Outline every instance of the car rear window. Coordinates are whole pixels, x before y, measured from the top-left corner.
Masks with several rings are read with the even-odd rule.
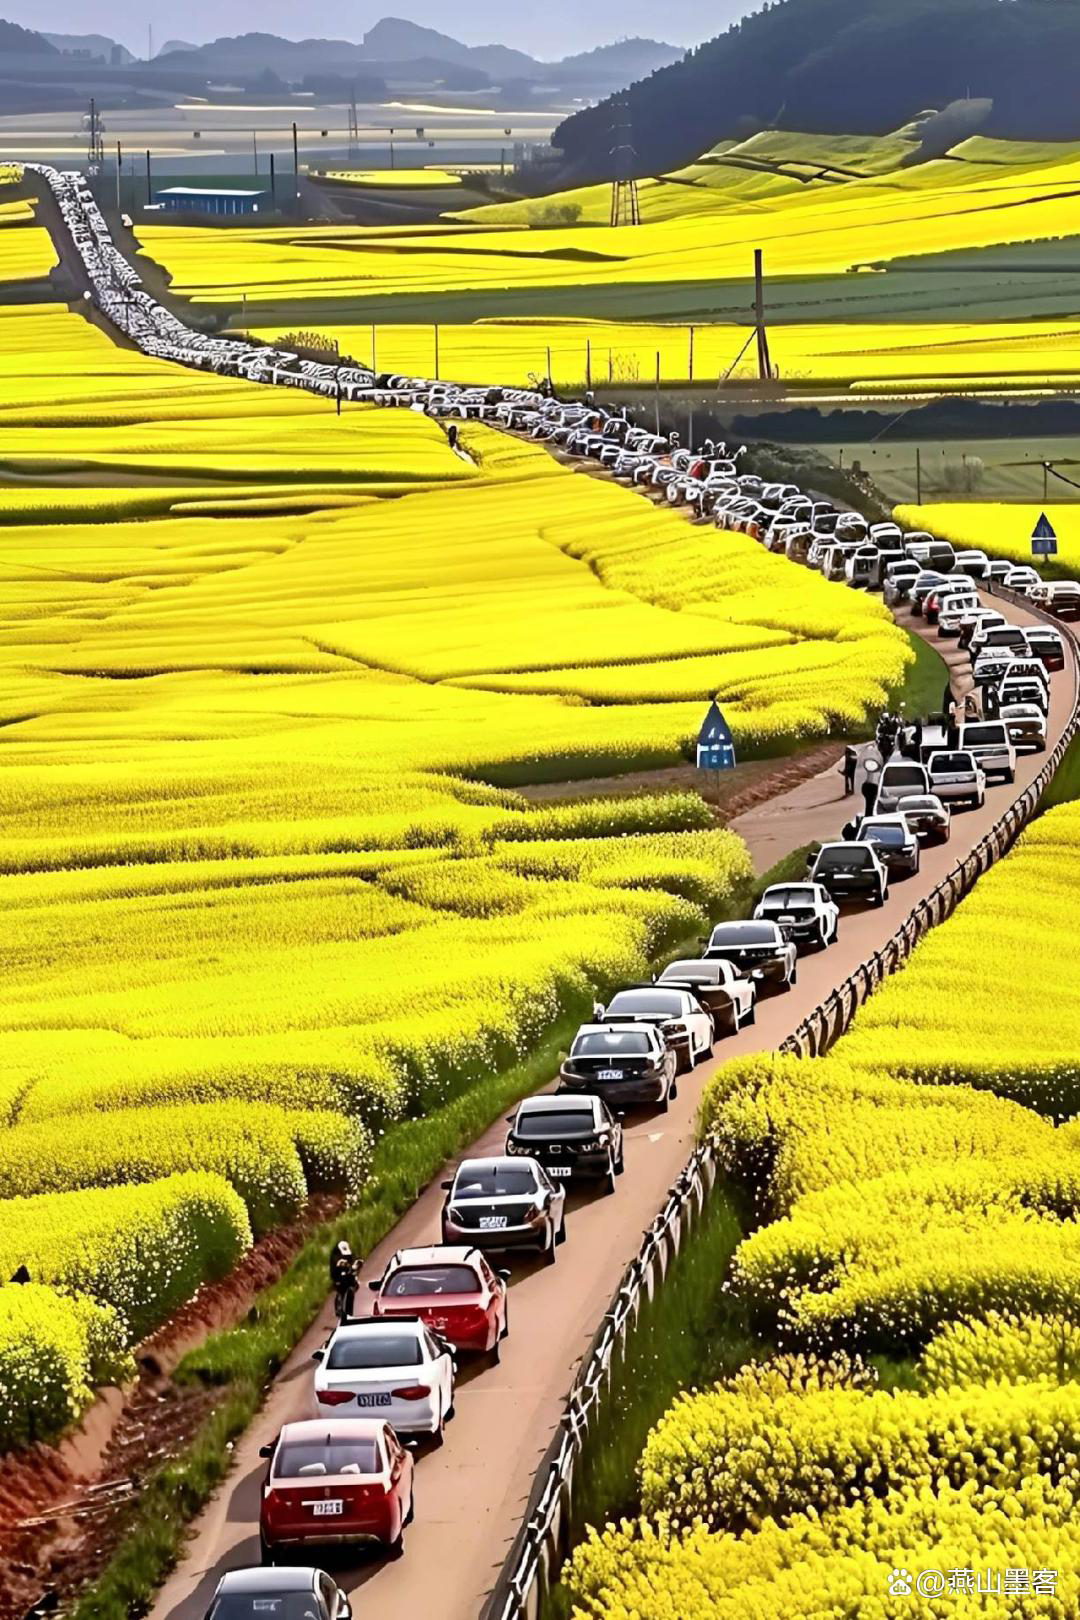
[[[860,830],[861,836],[875,843],[891,847],[900,847],[907,841],[903,829],[893,824],[884,825],[864,827]]]
[[[677,961],[668,965],[661,974],[658,983],[684,981],[696,984],[705,985],[723,983],[725,971],[724,963],[691,959]]]
[[[776,937],[775,924],[744,924],[721,926],[714,930],[710,940],[710,948],[737,948],[748,945],[765,945],[775,943]]]
[[[976,768],[973,756],[966,752],[940,753],[931,762],[931,774],[952,774],[964,772],[974,772]]]
[[[277,1594],[262,1592],[249,1594],[228,1594],[216,1599],[207,1620],[311,1620],[312,1615],[324,1620],[325,1612],[321,1603],[314,1593],[292,1592]]]
[[[575,1057],[589,1056],[604,1057],[646,1055],[651,1049],[647,1035],[643,1032],[621,1032],[591,1032],[578,1036],[574,1042],[571,1055]]]
[[[535,1192],[537,1184],[532,1170],[524,1166],[509,1165],[459,1173],[452,1195],[454,1202],[482,1197],[530,1195]]]
[[[908,785],[920,787],[925,787],[925,775],[922,766],[913,765],[887,765],[882,772],[882,785],[894,789],[898,787]]]
[[[332,1370],[368,1369],[389,1366],[419,1365],[422,1359],[419,1341],[415,1334],[409,1334],[366,1330],[360,1334],[340,1337],[331,1346],[325,1365]]]
[[[591,1108],[583,1109],[567,1109],[526,1112],[519,1115],[514,1128],[517,1135],[524,1138],[547,1139],[560,1136],[566,1133],[592,1129],[595,1123]]]
[[[990,745],[1004,743],[1007,739],[1005,728],[999,723],[985,725],[966,725],[963,734],[965,742],[977,745]]]
[[[682,1012],[682,992],[659,990],[621,991],[614,997],[607,1009],[608,1016],[617,1017],[621,1014],[656,1014],[664,1016],[676,1016]]]
[[[343,1473],[372,1474],[380,1471],[383,1465],[378,1446],[373,1438],[335,1441],[285,1441],[279,1447],[274,1460],[273,1475],[276,1480],[314,1477],[318,1474],[339,1475]]]
[[[871,851],[853,846],[847,849],[836,848],[823,850],[818,857],[817,866],[819,870],[856,870],[873,864]]]
[[[480,1292],[480,1279],[470,1266],[462,1264],[398,1269],[388,1280],[383,1291],[387,1298],[403,1298]]]
[[[813,904],[815,900],[815,893],[812,887],[805,885],[770,889],[763,897],[763,904],[772,909],[782,909],[791,905]]]

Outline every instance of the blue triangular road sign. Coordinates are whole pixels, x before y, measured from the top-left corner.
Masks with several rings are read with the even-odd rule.
[[[1056,539],[1056,533],[1046,515],[1042,512],[1033,530],[1032,539]]]
[[[733,738],[730,730],[717,703],[713,701],[708,711],[700,731],[698,741],[699,747],[733,746]]]

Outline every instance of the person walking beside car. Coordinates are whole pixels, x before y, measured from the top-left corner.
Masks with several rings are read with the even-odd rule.
[[[853,794],[855,790],[855,781],[858,763],[858,756],[856,748],[850,744],[845,747],[842,765],[845,797]]]

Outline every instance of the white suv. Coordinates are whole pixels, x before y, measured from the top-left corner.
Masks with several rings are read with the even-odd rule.
[[[1015,781],[1016,750],[1010,739],[1007,725],[999,720],[979,720],[965,723],[960,728],[959,748],[972,753],[987,776],[993,775],[1002,777],[1007,784]]]

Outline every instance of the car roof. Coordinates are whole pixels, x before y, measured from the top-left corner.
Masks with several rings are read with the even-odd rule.
[[[457,1174],[517,1167],[535,1164],[530,1158],[521,1156],[495,1155],[481,1157],[467,1158],[459,1165]]]
[[[279,1441],[295,1441],[313,1444],[321,1440],[334,1443],[355,1439],[362,1441],[370,1440],[379,1436],[387,1425],[385,1419],[365,1417],[353,1418],[322,1418],[297,1421],[288,1423],[283,1426],[278,1437]]]
[[[301,1592],[317,1592],[317,1571],[311,1567],[283,1567],[266,1568],[256,1567],[231,1571],[223,1576],[217,1590],[218,1595]]]
[[[713,928],[712,933],[716,934],[723,930],[741,931],[750,928],[757,930],[765,926],[777,926],[761,919],[743,919],[719,923]]]
[[[564,1094],[546,1095],[526,1098],[519,1104],[518,1113],[533,1113],[540,1114],[561,1112],[575,1107],[585,1111],[595,1112],[596,1097],[588,1094],[579,1097]]]
[[[399,1267],[462,1264],[467,1264],[479,1258],[479,1252],[474,1246],[460,1245],[439,1245],[423,1247],[409,1247],[397,1250],[388,1264]]]
[[[872,854],[874,853],[872,845],[863,840],[842,840],[823,843],[818,851],[819,855],[829,851],[837,850],[846,851],[857,850],[868,851]]]
[[[613,1019],[611,1022],[583,1024],[576,1033],[575,1039],[584,1034],[593,1034],[610,1035],[616,1033],[642,1035],[656,1034],[651,1025],[631,1021],[621,1022]]]
[[[876,825],[882,824],[906,826],[905,816],[901,813],[882,812],[869,814],[862,819],[861,826],[864,827],[869,824]]]
[[[414,1314],[396,1314],[393,1318],[375,1316],[352,1319],[335,1327],[331,1336],[334,1339],[365,1334],[380,1333],[387,1334],[393,1332],[397,1327],[406,1325],[421,1326],[421,1318]]]

